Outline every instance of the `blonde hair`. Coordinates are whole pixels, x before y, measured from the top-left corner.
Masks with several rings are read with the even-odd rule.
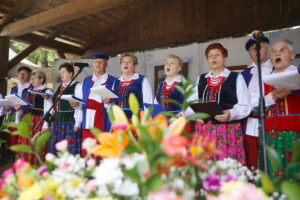
[[[120,65],[124,57],[130,57],[132,60],[134,65],[138,65],[138,61],[137,57],[133,54],[129,53],[123,53],[120,58]]]
[[[41,71],[33,71],[31,74],[31,76],[37,76],[38,78],[42,78],[43,80],[42,84],[45,84],[46,82],[46,76],[45,72]]]
[[[174,54],[169,54],[165,57],[164,61],[165,63],[168,59],[172,59],[170,58],[177,60],[178,63],[181,68],[183,66],[183,62],[181,58],[178,56]]]

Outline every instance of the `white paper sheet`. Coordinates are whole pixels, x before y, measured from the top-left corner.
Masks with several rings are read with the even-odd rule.
[[[118,95],[117,95],[113,92],[104,86],[98,86],[100,87],[91,88],[91,92],[92,92],[98,95],[103,98],[109,98],[113,99],[114,98],[119,98]]]
[[[0,104],[5,105],[9,105],[13,106],[14,104],[8,100],[6,99],[0,99]]]
[[[61,98],[62,99],[69,101],[74,101],[80,103],[87,103],[82,100],[83,99],[78,99],[80,98],[73,96],[75,95],[62,95]]]
[[[15,94],[10,94],[12,95],[8,95],[4,98],[6,99],[12,103],[12,105],[32,105],[28,103],[28,102],[17,95]]]
[[[265,83],[274,87],[275,88],[282,88],[287,89],[296,90],[300,89],[300,75],[297,70],[293,70],[295,71],[290,71],[278,73],[267,75],[263,77],[262,78]]]
[[[29,89],[28,92],[35,94],[46,95],[50,96],[50,97],[54,95],[52,94],[51,94],[44,92],[39,91],[31,89]]]

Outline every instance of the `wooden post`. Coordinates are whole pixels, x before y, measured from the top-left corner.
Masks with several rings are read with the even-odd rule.
[[[0,80],[1,78],[0,87],[0,93],[4,96],[6,96],[7,92],[7,82],[3,81],[2,82],[3,78],[8,76],[8,63],[9,59],[8,55],[9,51],[9,37],[0,37]]]

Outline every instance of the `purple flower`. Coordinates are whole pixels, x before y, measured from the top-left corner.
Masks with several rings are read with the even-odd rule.
[[[204,189],[209,190],[217,190],[219,189],[221,185],[220,183],[220,179],[217,175],[213,174],[215,175],[208,175],[205,179],[202,184],[203,184]]]
[[[233,176],[229,176],[231,175],[224,177],[223,176],[222,182],[226,183],[232,181],[236,181],[239,179],[237,177]]]
[[[5,178],[7,178],[9,175],[14,174],[14,170],[12,168],[8,168],[10,169],[5,170],[2,176]]]
[[[47,172],[47,166],[43,165],[44,166],[39,167],[39,169],[37,170],[40,176],[43,176],[44,173]]]

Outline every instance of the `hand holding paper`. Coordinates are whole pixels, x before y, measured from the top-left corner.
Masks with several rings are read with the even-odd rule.
[[[29,89],[28,92],[35,94],[38,94],[44,96],[52,97],[54,95],[49,93],[38,91],[33,89]]]
[[[76,102],[84,104],[87,103],[85,101],[73,95],[62,95],[61,98],[62,99],[73,102]]]
[[[27,102],[27,101],[16,94],[10,94],[12,95],[8,95],[4,98],[6,99],[1,99],[0,102],[1,104],[14,106],[17,105],[32,105]]]
[[[115,98],[119,98],[119,96],[113,92],[113,91],[109,89],[105,86],[98,86],[100,87],[91,88],[91,92],[92,92],[98,95],[103,98],[108,98],[112,99]]]

